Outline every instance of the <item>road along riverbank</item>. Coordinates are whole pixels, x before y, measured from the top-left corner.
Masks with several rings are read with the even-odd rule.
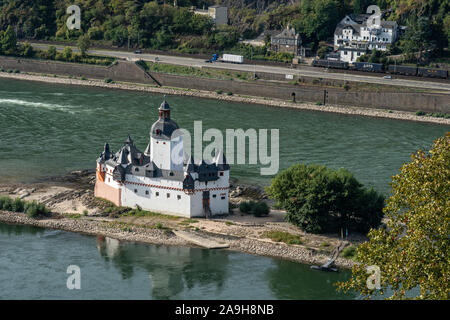
[[[38,74],[10,73],[0,72],[0,78],[43,82],[67,85],[73,85],[97,87],[113,89],[129,90],[174,95],[195,97],[227,101],[246,103],[263,105],[275,107],[287,108],[334,113],[352,115],[394,119],[421,122],[450,125],[450,119],[424,116],[419,116],[412,112],[390,110],[326,104],[328,105],[319,105],[311,103],[304,103],[290,102],[285,100],[272,98],[264,98],[246,95],[233,94],[231,95],[203,90],[169,87],[163,87],[127,82],[121,82],[107,83],[101,80],[91,79],[83,80],[58,76],[58,77],[47,76]]]

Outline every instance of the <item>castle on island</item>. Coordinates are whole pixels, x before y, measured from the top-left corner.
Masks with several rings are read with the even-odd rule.
[[[104,149],[97,161],[95,191],[95,196],[109,200],[118,206],[139,207],[145,210],[186,217],[209,217],[213,215],[228,213],[229,209],[228,195],[229,187],[229,166],[222,151],[216,151],[212,161],[199,160],[195,162],[192,156],[186,156],[183,149],[183,137],[176,122],[171,119],[171,109],[165,98],[159,108],[159,119],[151,126],[149,144],[143,153],[136,146],[129,135],[118,152],[113,153],[106,142]]]

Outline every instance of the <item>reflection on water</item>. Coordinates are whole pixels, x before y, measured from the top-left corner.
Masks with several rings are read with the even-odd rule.
[[[223,250],[209,250],[197,248],[156,245],[147,245],[130,242],[123,242],[107,237],[95,237],[62,231],[23,226],[0,224],[0,282],[2,286],[0,293],[0,299],[351,299],[356,297],[336,292],[332,283],[349,278],[349,272],[331,273],[313,271],[308,266],[287,261]],[[81,270],[81,290],[68,290],[66,286],[67,276],[66,270],[69,265],[78,265]]]
[[[107,237],[97,236],[97,247],[101,255],[107,263],[111,263],[119,270],[124,280],[133,277],[135,268],[142,268],[148,272],[150,281],[150,295],[156,299],[169,299],[177,295],[183,291],[185,287],[189,290],[198,285],[202,286],[213,285],[219,293],[227,275],[228,256],[227,252],[219,251],[204,250],[186,247],[173,247],[157,245],[148,246],[128,243],[120,243],[118,240]]]

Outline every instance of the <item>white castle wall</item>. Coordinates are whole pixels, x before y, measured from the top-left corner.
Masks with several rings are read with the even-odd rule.
[[[140,177],[126,174],[126,181],[122,186],[121,200],[123,206],[135,207],[137,205],[146,210],[174,214],[186,217],[190,217],[190,196],[182,191],[182,182],[158,178],[154,178]]]

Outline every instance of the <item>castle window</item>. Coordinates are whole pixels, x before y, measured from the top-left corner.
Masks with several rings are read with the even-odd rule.
[[[213,198],[216,198],[216,195],[214,193]]]
[[[139,168],[135,168],[135,172],[139,172]]]
[[[159,196],[159,192],[156,192],[156,196],[158,197]]]
[[[222,176],[224,175],[224,172],[220,172],[219,175]]]
[[[181,200],[181,195],[177,195],[177,199],[180,200]]]
[[[167,193],[167,198],[170,198],[170,193]]]
[[[225,196],[221,196],[221,199],[224,200],[225,200]]]
[[[146,189],[145,194],[148,195],[149,193],[148,189],[147,191]]]
[[[134,189],[134,192],[137,193],[137,189]]]

